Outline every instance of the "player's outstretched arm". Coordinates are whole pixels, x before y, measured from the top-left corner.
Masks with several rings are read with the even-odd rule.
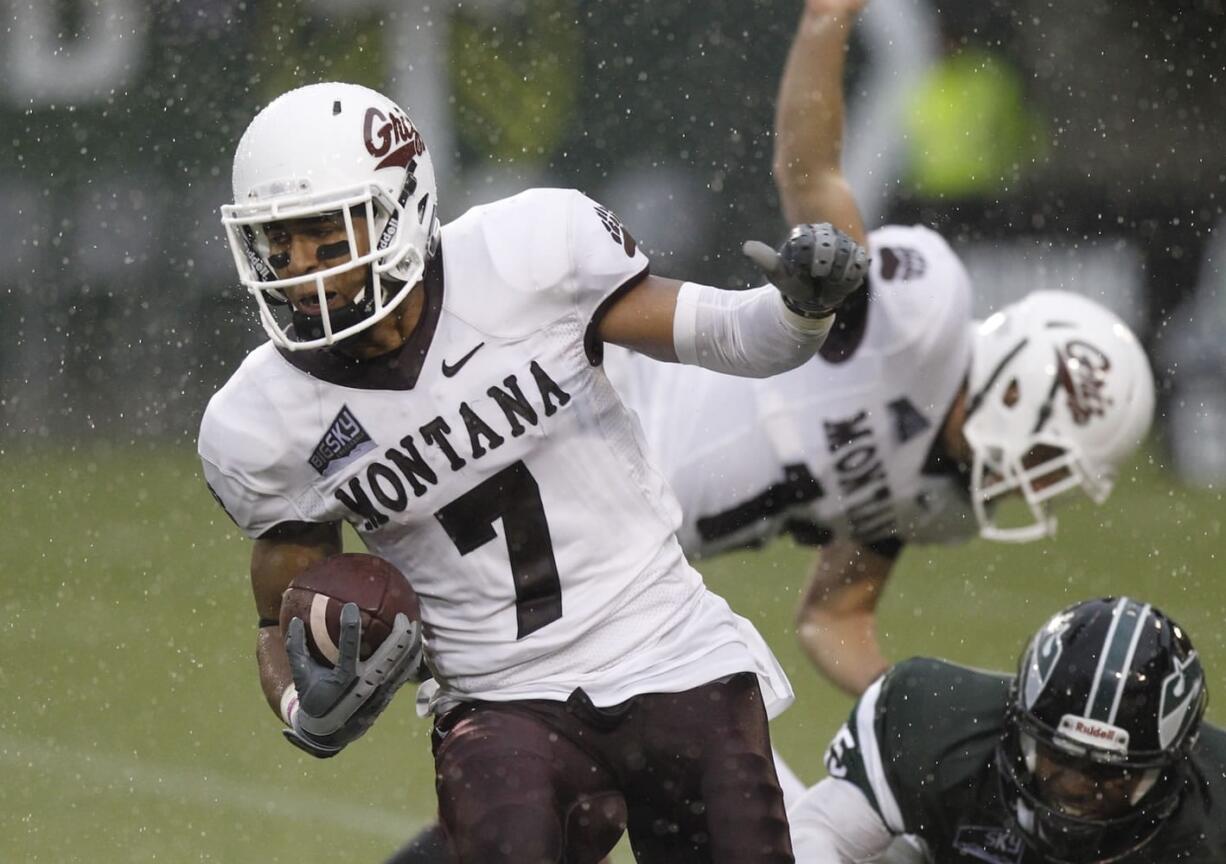
[[[894,560],[854,541],[838,540],[823,547],[803,594],[797,617],[798,637],[806,654],[824,676],[849,695],[858,696],[890,666],[877,642],[876,609],[883,588],[893,568]]]
[[[825,221],[832,223],[863,245],[867,240],[861,214],[841,169],[844,111],[843,83],[845,54],[854,19],[867,0],[808,0],[795,34],[782,77],[776,105],[774,175],[788,223]]]
[[[601,312],[596,331],[599,338],[665,361],[681,362],[744,377],[767,377],[801,365],[819,349],[831,327],[836,310],[849,295],[862,288],[869,263],[864,247],[828,224],[799,225],[776,250],[759,243],[746,243],[745,254],[761,268],[772,284],[746,291],[724,291],[713,287],[648,276],[618,298],[608,309]]]

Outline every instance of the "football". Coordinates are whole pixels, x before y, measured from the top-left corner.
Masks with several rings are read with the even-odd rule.
[[[419,601],[407,578],[391,563],[377,556],[361,553],[344,553],[323,559],[308,567],[297,576],[283,594],[280,612],[280,625],[283,634],[287,633],[290,621],[295,617],[301,618],[305,627],[306,644],[313,657],[320,662],[335,666],[339,653],[340,614],[344,603],[356,603],[361,613],[362,637],[359,657],[367,660],[390,633],[397,613],[403,612],[412,621],[420,621]]]

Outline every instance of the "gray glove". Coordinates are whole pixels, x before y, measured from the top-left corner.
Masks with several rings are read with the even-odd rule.
[[[805,317],[818,318],[828,316],[851,294],[862,286],[869,267],[869,258],[865,249],[849,236],[828,223],[797,225],[777,251],[758,241],[748,241],[743,246],[743,253],[760,268],[782,294],[785,304],[794,312]]]
[[[328,667],[311,657],[306,647],[303,621],[297,617],[290,622],[286,640],[286,646],[299,703],[292,719],[292,727],[282,731],[289,741],[317,758],[328,758],[365,733],[402,685],[416,677],[424,666],[420,622],[412,622],[402,613],[397,615],[391,633],[367,661],[358,660],[361,638],[360,612],[356,604],[346,603],[341,610],[338,661],[335,667]]]

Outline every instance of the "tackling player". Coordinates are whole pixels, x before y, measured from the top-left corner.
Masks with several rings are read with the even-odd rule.
[[[1152,419],[1154,396],[1150,366],[1136,338],[1116,316],[1088,299],[1062,291],[1037,291],[978,325],[971,318],[971,289],[965,269],[943,238],[926,228],[889,226],[866,235],[860,213],[840,168],[843,115],[842,73],[851,19],[864,0],[809,0],[787,61],[777,104],[775,174],[788,221],[827,219],[869,247],[872,258],[867,290],[850,300],[817,357],[796,370],[760,382],[710,375],[702,370],[642,363],[624,352],[609,355],[610,375],[640,419],[652,453],[683,506],[682,544],[692,558],[763,543],[783,533],[822,549],[804,592],[798,623],[802,646],[826,678],[856,696],[889,666],[876,637],[875,609],[903,546],[962,540],[976,536],[1022,542],[1052,533],[1051,499],[1079,488],[1099,504],[1107,498],[1118,467],[1142,441]],[[1000,501],[1020,496],[1024,519],[1002,523]]]
[[[859,862],[877,859],[904,832],[920,839],[913,858],[941,864],[1089,864],[1108,861],[1123,864],[1206,864],[1226,860],[1226,822],[1218,819],[1226,792],[1226,731],[1200,723],[1207,699],[1204,672],[1188,635],[1157,608],[1128,598],[1107,598],[1079,603],[1056,614],[1040,629],[1023,652],[1016,677],[975,670],[928,658],[900,662],[864,693],[826,752],[827,776],[789,808],[797,862]]]
[[[269,342],[256,349],[207,405],[198,446],[209,488],[243,531],[255,541],[250,572],[260,623],[257,652],[262,689],[293,743],[317,757],[330,757],[365,732],[400,685],[418,676],[423,660],[436,680],[434,749],[440,817],[460,861],[594,861],[611,848],[625,825],[640,861],[791,861],[790,842],[765,724],[791,698],[786,679],[759,634],[704,587],[675,538],[680,512],[600,366],[605,342],[729,373],[766,376],[797,366],[822,343],[838,306],[863,283],[864,250],[828,225],[799,226],[777,252],[757,243],[745,249],[775,284],[733,293],[652,275],[633,237],[610,211],[575,190],[536,189],[474,209],[440,229],[430,153],[405,112],[387,98],[363,87],[329,82],[289,91],[257,114],[237,145],[233,174],[235,202],[221,212],[241,280],[255,299]],[[277,624],[282,591],[305,566],[341,551],[341,522],[350,522],[369,549],[405,571],[421,600],[423,632],[402,618],[371,661],[321,666],[304,649],[301,621],[284,638]],[[342,617],[341,650],[355,655],[360,626],[351,605]]]

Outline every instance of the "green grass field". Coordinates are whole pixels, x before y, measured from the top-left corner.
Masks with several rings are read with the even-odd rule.
[[[5,532],[0,548],[0,778],[0,862],[293,862],[378,862],[434,813],[427,724],[413,716],[411,699],[402,697],[367,736],[334,761],[314,762],[283,742],[259,692],[253,657],[255,622],[246,576],[247,543],[205,492],[191,449],[99,447],[93,450],[0,452]],[[1023,640],[1057,607],[1090,595],[1129,592],[1161,605],[1188,628],[1205,658],[1212,694],[1226,694],[1226,650],[1222,634],[1226,597],[1219,561],[1226,508],[1219,494],[1185,491],[1146,459],[1103,509],[1078,504],[1063,514],[1060,538],[1043,544],[1009,548],[977,542],[951,549],[908,550],[883,602],[881,625],[890,655],[934,654],[977,666],[1011,668]],[[821,752],[851,704],[815,678],[793,642],[790,619],[810,552],[778,543],[762,553],[728,555],[703,566],[711,585],[764,631],[792,676],[798,703],[774,725],[775,743],[805,780],[819,778]],[[1208,716],[1226,721],[1213,699]]]

